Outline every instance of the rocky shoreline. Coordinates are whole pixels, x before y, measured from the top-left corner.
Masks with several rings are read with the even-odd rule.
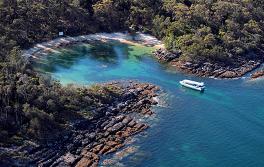
[[[260,70],[256,72],[251,75],[251,79],[256,79],[264,77],[264,69]]]
[[[47,167],[45,166],[86,167],[90,166],[94,167],[98,166],[101,156],[112,153],[124,146],[128,138],[147,129],[149,125],[139,120],[153,114],[151,107],[159,102],[156,101],[159,89],[157,86],[147,83],[139,83],[132,81],[123,81],[121,82],[111,82],[104,85],[111,85],[118,86],[122,92],[121,97],[110,103],[95,109],[96,116],[90,119],[76,121],[71,125],[70,132],[61,137],[60,140],[43,144],[28,140],[21,146],[13,146],[8,148],[0,147],[0,166],[38,166]]]
[[[158,49],[158,50],[154,52],[154,57],[155,57],[162,62],[164,62],[168,63],[171,67],[176,68],[176,69],[185,73],[192,74],[197,76],[206,77],[220,78],[225,79],[225,78],[229,79],[233,78],[237,78],[241,77],[250,72],[260,67],[263,62],[263,60],[250,60],[242,59],[242,58],[237,60],[237,64],[233,66],[229,66],[215,63],[211,63],[207,62],[201,63],[184,62],[179,60],[180,52],[174,53],[169,52],[163,49]]]

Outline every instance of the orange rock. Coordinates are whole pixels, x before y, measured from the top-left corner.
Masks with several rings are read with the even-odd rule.
[[[114,141],[107,141],[106,144],[107,145],[111,147],[112,147],[119,144],[118,142]]]
[[[91,167],[95,166],[94,167],[98,166],[99,160],[99,156],[93,153],[89,152],[87,152],[76,165],[75,167]]]
[[[119,131],[115,134],[120,137],[122,136],[122,131]]]
[[[103,144],[100,144],[96,146],[92,149],[92,152],[96,154],[100,152],[100,151],[103,147]]]
[[[99,154],[104,154],[108,151],[109,151],[111,147],[110,147],[106,145],[107,146],[105,146],[100,150]]]
[[[75,167],[88,167],[92,165],[93,163],[94,162],[90,159],[86,157],[83,157],[76,165]]]
[[[131,136],[131,135],[133,131],[134,130],[130,127],[129,127],[127,128],[126,129],[126,130],[122,132],[122,137],[127,137]]]
[[[258,71],[251,75],[251,78],[254,79],[259,78],[264,76],[264,70],[260,70],[262,71]]]
[[[104,154],[109,154],[110,153],[118,151],[116,150],[124,146],[124,144],[119,144],[117,145],[113,148],[111,149],[107,152]]]

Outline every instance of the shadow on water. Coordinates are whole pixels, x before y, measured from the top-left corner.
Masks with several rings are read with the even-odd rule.
[[[102,42],[97,41],[92,43],[86,44],[87,43],[80,44],[76,44],[65,48],[61,48],[40,59],[34,61],[34,65],[37,70],[44,72],[53,73],[59,68],[69,69],[83,59],[87,59],[96,65],[100,65],[103,67],[115,67],[120,64],[122,60],[126,59],[130,61],[141,61],[143,56],[149,55],[154,49],[150,47],[141,46],[137,46],[122,44],[118,42],[112,42],[108,43]]]
[[[40,60],[38,60],[34,62],[34,66],[41,71],[48,72],[52,73],[56,71],[58,67],[68,69],[75,65],[79,61],[82,59],[88,59],[95,62],[109,65],[114,66],[118,64],[118,57],[116,53],[114,44],[110,43],[96,42],[97,43],[81,44],[77,44],[66,48],[58,49],[57,52],[52,53],[45,57]]]

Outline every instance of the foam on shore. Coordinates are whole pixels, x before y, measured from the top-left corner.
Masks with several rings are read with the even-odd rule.
[[[137,33],[133,36],[127,33],[122,33],[118,32],[116,33],[99,33],[87,35],[78,36],[74,37],[63,37],[55,39],[50,41],[37,44],[33,47],[29,49],[24,51],[23,56],[26,57],[35,57],[36,54],[39,53],[42,55],[44,55],[50,52],[56,52],[56,50],[55,49],[61,46],[71,44],[71,43],[86,42],[99,40],[100,41],[107,41],[112,40],[133,45],[142,45],[156,47],[157,49],[161,48],[165,47],[164,46],[161,41],[160,41],[156,38],[150,35],[141,33]]]

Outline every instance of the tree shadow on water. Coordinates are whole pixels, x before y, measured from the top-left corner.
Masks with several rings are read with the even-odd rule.
[[[67,69],[69,69],[81,59],[89,59],[103,65],[104,64],[113,66],[118,64],[118,56],[115,51],[114,48],[114,44],[95,41],[97,42],[92,42],[88,44],[84,43],[80,44],[72,45],[69,47],[60,49],[55,52],[51,53],[44,58],[40,60],[38,60],[34,62],[34,66],[37,67],[41,71],[48,72],[52,72],[56,71],[56,68],[59,67]]]

